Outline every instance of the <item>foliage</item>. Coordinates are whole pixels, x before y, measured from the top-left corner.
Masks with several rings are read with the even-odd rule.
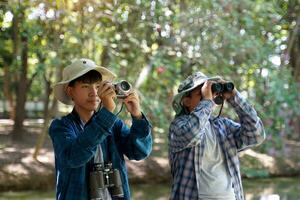
[[[292,131],[289,125],[291,115],[300,113],[299,109],[296,104],[299,99],[298,90],[299,86],[292,82],[291,71],[287,68],[288,62],[274,63],[274,58],[281,58],[287,47],[288,32],[294,27],[284,17],[289,7],[287,1],[236,0],[226,1],[215,0],[191,1],[146,0],[102,1],[91,0],[83,1],[61,1],[23,0],[20,5],[16,0],[12,0],[5,4],[1,4],[0,15],[1,34],[0,39],[1,48],[0,53],[0,75],[4,78],[4,65],[10,66],[10,76],[18,77],[20,60],[13,57],[12,18],[23,12],[25,17],[20,27],[20,35],[27,34],[29,39],[29,67],[28,78],[34,73],[38,72],[28,95],[29,100],[39,101],[45,98],[43,75],[52,83],[59,81],[61,74],[61,68],[69,64],[72,59],[78,57],[88,57],[116,72],[118,79],[127,79],[137,87],[140,92],[144,110],[149,116],[155,130],[155,137],[167,139],[168,126],[174,115],[171,105],[172,98],[180,81],[193,72],[199,70],[209,75],[221,75],[226,79],[234,81],[235,85],[254,103],[265,124],[267,132],[271,140],[279,147],[281,138]],[[11,90],[14,94],[17,79],[12,78]],[[0,91],[0,99],[6,99],[5,95]],[[231,112],[226,109],[225,115],[233,116]],[[122,112],[120,117],[127,117]],[[0,85],[4,84],[1,78]]]

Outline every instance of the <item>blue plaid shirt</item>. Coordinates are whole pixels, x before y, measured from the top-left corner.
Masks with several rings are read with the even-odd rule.
[[[201,173],[201,163],[206,161],[202,160],[205,147],[204,142],[201,142],[205,137],[204,127],[210,122],[217,136],[218,141],[224,154],[226,164],[231,177],[235,194],[237,200],[244,200],[239,164],[238,152],[248,147],[259,144],[264,140],[265,136],[263,125],[256,112],[248,102],[238,93],[228,101],[238,115],[241,123],[237,123],[227,118],[220,117],[216,118],[212,118],[213,104],[211,100],[201,100],[194,111],[189,114],[178,115],[172,122],[169,129],[169,160],[171,168],[171,172],[173,179],[172,190],[170,199],[175,200],[185,200],[198,199],[197,181],[199,181],[199,173]]]
[[[149,155],[152,149],[152,145],[151,126],[145,116],[140,120],[133,118],[132,125],[130,129],[126,126],[124,122],[118,118],[114,114],[103,108],[93,115],[93,117],[84,126],[75,110],[68,115],[59,119],[55,119],[52,123],[49,129],[49,133],[53,143],[55,158],[56,180],[56,200],[85,200],[89,199],[88,179],[96,149],[100,143],[103,153],[104,161],[111,161],[114,168],[119,170],[123,186],[124,198],[112,198],[130,200],[130,195],[127,172],[124,159],[124,154],[130,159],[139,160],[143,159]]]

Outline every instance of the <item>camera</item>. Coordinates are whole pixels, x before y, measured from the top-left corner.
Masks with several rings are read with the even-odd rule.
[[[126,98],[130,93],[132,89],[132,87],[130,83],[127,81],[123,80],[117,83],[113,84],[115,88],[115,93],[116,91],[117,98]]]
[[[112,163],[95,163],[91,172],[90,173],[90,182],[89,180],[90,186],[90,199],[93,200],[98,200],[103,198],[102,196],[103,190],[107,188],[109,190],[112,197],[124,197],[124,191],[123,193],[122,183],[119,170],[112,167]]]
[[[233,91],[234,87],[234,84],[231,82],[228,82],[224,83],[213,83],[211,87],[212,93],[217,93],[217,96],[213,99],[214,101],[217,105],[221,105],[224,101],[224,99],[222,95],[221,94],[225,92],[229,92]]]

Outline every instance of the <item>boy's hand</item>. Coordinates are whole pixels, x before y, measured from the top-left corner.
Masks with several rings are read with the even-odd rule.
[[[114,87],[110,82],[106,81],[102,81],[99,87],[98,91],[98,95],[102,102],[103,107],[104,107],[111,112],[113,112],[116,106],[114,100],[116,97],[116,95]]]
[[[140,119],[142,118],[142,114],[140,108],[140,103],[138,95],[136,92],[137,91],[134,91],[128,95],[123,101],[127,109],[131,114],[134,117]]]
[[[213,96],[211,88],[213,82],[209,81],[206,81],[203,86],[202,85],[201,92],[202,98],[208,100],[212,100],[213,98]]]
[[[236,92],[235,86],[234,89],[232,91],[228,92],[224,92],[222,95],[225,100],[226,100],[234,96],[235,96]],[[222,79],[219,80],[221,81],[217,81],[223,84],[229,82]]]

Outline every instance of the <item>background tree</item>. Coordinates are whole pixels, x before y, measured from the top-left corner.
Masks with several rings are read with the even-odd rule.
[[[0,98],[9,102],[11,119],[15,119],[14,138],[21,138],[19,134],[26,134],[21,128],[27,112],[26,101],[43,102],[44,110],[36,116],[43,117],[45,122],[41,138],[45,138],[48,125],[52,117],[65,113],[69,108],[64,107],[54,99],[50,86],[61,79],[62,69],[70,63],[73,58],[88,57],[100,64],[113,70],[118,76],[118,80],[127,78],[140,92],[144,110],[148,115],[153,125],[155,139],[154,149],[166,154],[168,126],[174,115],[171,105],[172,99],[180,82],[190,74],[199,70],[209,75],[219,75],[234,82],[239,90],[254,104],[263,120],[268,134],[268,140],[261,150],[282,149],[284,139],[297,139],[300,133],[298,119],[292,120],[290,116],[295,115],[299,116],[300,110],[297,105],[299,100],[298,92],[299,88],[299,0],[280,1],[212,0],[195,1],[179,0],[174,1],[144,0],[122,0],[106,1],[86,0],[74,1],[68,0],[54,1],[30,0],[18,1],[14,0],[1,5],[1,27],[0,44],[2,45],[0,62],[1,86],[4,90],[0,91]],[[228,109],[224,109],[223,115],[237,117]],[[121,117],[127,119],[131,117],[123,111]],[[44,139],[39,139],[38,146],[42,145]]]
[[[287,47],[285,52],[283,52],[284,57],[283,58],[283,62],[287,61],[288,64],[291,69],[292,73],[293,80],[298,86],[300,83],[300,0],[290,0],[282,4],[282,6],[286,11],[282,19],[284,21],[285,25],[283,28],[288,31],[288,38],[285,43]],[[300,142],[300,114],[299,109],[295,109],[295,118],[291,119],[293,127],[293,133],[292,138],[296,139]],[[299,101],[299,95],[298,98]]]

